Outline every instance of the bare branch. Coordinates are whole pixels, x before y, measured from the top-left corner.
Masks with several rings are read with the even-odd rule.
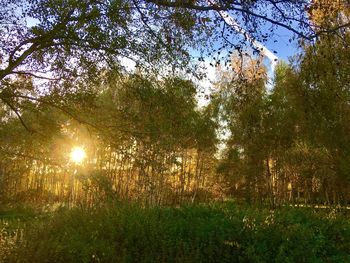
[[[49,80],[53,81],[57,81],[63,79],[61,78],[53,78],[42,76],[37,75],[33,73],[26,71],[12,71],[11,74],[26,75],[32,76],[32,77],[36,78]]]

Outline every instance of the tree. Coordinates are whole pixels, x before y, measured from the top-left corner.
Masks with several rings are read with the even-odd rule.
[[[311,40],[313,36],[306,10],[309,6],[309,1],[276,1],[272,0],[254,1],[211,1],[119,0],[104,1],[90,0],[81,1],[75,0],[6,0],[1,2],[0,21],[0,64],[0,99],[20,118],[20,108],[16,107],[16,102],[2,92],[5,88],[13,94],[22,95],[30,89],[38,96],[45,92],[79,89],[88,82],[98,84],[110,69],[121,71],[122,65],[121,60],[126,58],[135,62],[138,67],[146,68],[156,71],[166,71],[170,68],[189,70],[194,47],[199,49],[221,61],[220,49],[236,47],[239,51],[247,39],[256,39],[265,42],[273,33],[273,28],[282,27],[291,31],[298,37]],[[227,24],[220,10],[232,15],[247,33],[241,33]],[[33,85],[21,85],[25,88],[20,90],[12,82],[20,76],[31,77]],[[214,51],[208,48],[219,41],[219,48]],[[192,69],[192,73],[200,75],[198,71]],[[265,22],[271,27],[267,32]],[[202,60],[205,54],[201,54],[199,59]]]
[[[347,73],[349,69],[348,45],[343,43],[349,43],[349,33],[345,33],[342,37],[338,36],[331,37],[327,36],[322,37],[317,44],[306,48],[305,56],[301,62],[299,76],[299,80],[301,84],[297,90],[299,99],[303,101],[302,106],[305,116],[305,131],[308,137],[307,139],[314,148],[321,149],[325,152],[321,167],[325,168],[320,177],[326,190],[323,192],[330,192],[330,187],[334,190],[333,202],[344,202],[349,180],[348,176],[350,169],[348,164],[350,156],[349,154],[350,144],[348,135],[349,127],[349,79]]]
[[[178,42],[183,45],[191,42],[189,35],[185,31],[190,29],[176,25],[176,29],[181,38],[171,43],[167,43],[168,33],[164,28],[162,19],[153,19],[152,25],[147,24],[142,9],[156,17],[160,11],[147,8],[146,3],[139,3],[131,1],[111,1],[37,0],[30,1],[16,0],[7,0],[1,2],[0,21],[0,99],[10,110],[14,111],[24,126],[28,126],[21,116],[21,110],[18,98],[29,100],[29,93],[33,99],[37,99],[44,94],[66,94],[82,89],[86,90],[86,86],[92,86],[100,81],[107,71],[111,70],[120,72],[122,66],[120,61],[125,58],[135,61],[144,68],[158,63],[158,68],[166,68],[167,63],[181,67],[187,63],[189,55],[183,47],[171,48]],[[55,106],[56,102],[47,100],[47,106]],[[175,26],[171,19],[166,19],[170,27]]]
[[[107,67],[120,68],[119,60],[126,57],[136,61],[139,65],[167,59],[174,63],[188,62],[188,48],[204,38],[212,40],[221,35],[226,45],[230,44],[229,37],[236,36],[243,37],[232,28],[225,27],[225,23],[218,11],[224,10],[232,14],[251,36],[260,40],[267,39],[268,35],[259,27],[264,22],[270,23],[271,27],[283,27],[306,39],[312,39],[303,31],[311,29],[304,9],[309,6],[307,1],[245,1],[241,2],[231,1],[163,1],[154,0],[112,1],[40,0],[25,1],[20,0],[7,0],[2,2],[1,21],[1,62],[0,81],[14,74],[24,74],[39,78],[44,78],[57,80],[81,78],[86,79],[96,75],[96,70]],[[225,29],[218,29],[218,22],[223,25]],[[295,23],[299,24],[299,29],[295,29]]]
[[[236,69],[235,74],[231,73],[232,78],[219,82],[219,91],[213,101],[214,105],[216,105],[219,119],[226,122],[230,133],[227,143],[226,153],[221,168],[222,172],[225,172],[222,168],[230,169],[234,168],[236,175],[232,175],[236,178],[234,184],[245,189],[244,196],[248,202],[255,200],[261,197],[264,191],[261,187],[266,172],[264,164],[268,158],[265,142],[263,136],[263,121],[265,113],[265,93],[266,71],[262,63],[259,63],[261,57],[255,58],[250,56],[246,56],[242,58],[232,57],[233,68]]]

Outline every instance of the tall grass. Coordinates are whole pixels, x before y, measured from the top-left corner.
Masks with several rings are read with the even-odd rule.
[[[116,203],[91,210],[74,209],[70,210],[63,209],[56,212],[49,218],[32,220],[30,224],[26,224],[21,242],[17,243],[6,260],[10,262],[155,262],[350,262],[350,223],[348,218],[339,214],[326,212],[318,213],[306,208],[284,209],[273,211],[250,208],[228,204],[195,205],[178,208],[144,208],[131,204]]]

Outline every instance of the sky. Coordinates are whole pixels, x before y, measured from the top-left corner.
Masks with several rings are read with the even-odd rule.
[[[273,50],[277,51],[277,56],[278,56],[280,60],[288,61],[289,58],[294,55],[298,52],[298,44],[295,40],[291,42],[289,42],[289,40],[292,36],[292,34],[289,30],[278,28],[274,34],[273,38],[268,40],[268,41],[265,46],[271,50]]]

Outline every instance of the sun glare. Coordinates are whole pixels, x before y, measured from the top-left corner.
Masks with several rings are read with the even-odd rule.
[[[71,160],[76,163],[78,164],[82,162],[86,157],[86,154],[83,148],[81,147],[74,147],[71,152],[70,155]]]

